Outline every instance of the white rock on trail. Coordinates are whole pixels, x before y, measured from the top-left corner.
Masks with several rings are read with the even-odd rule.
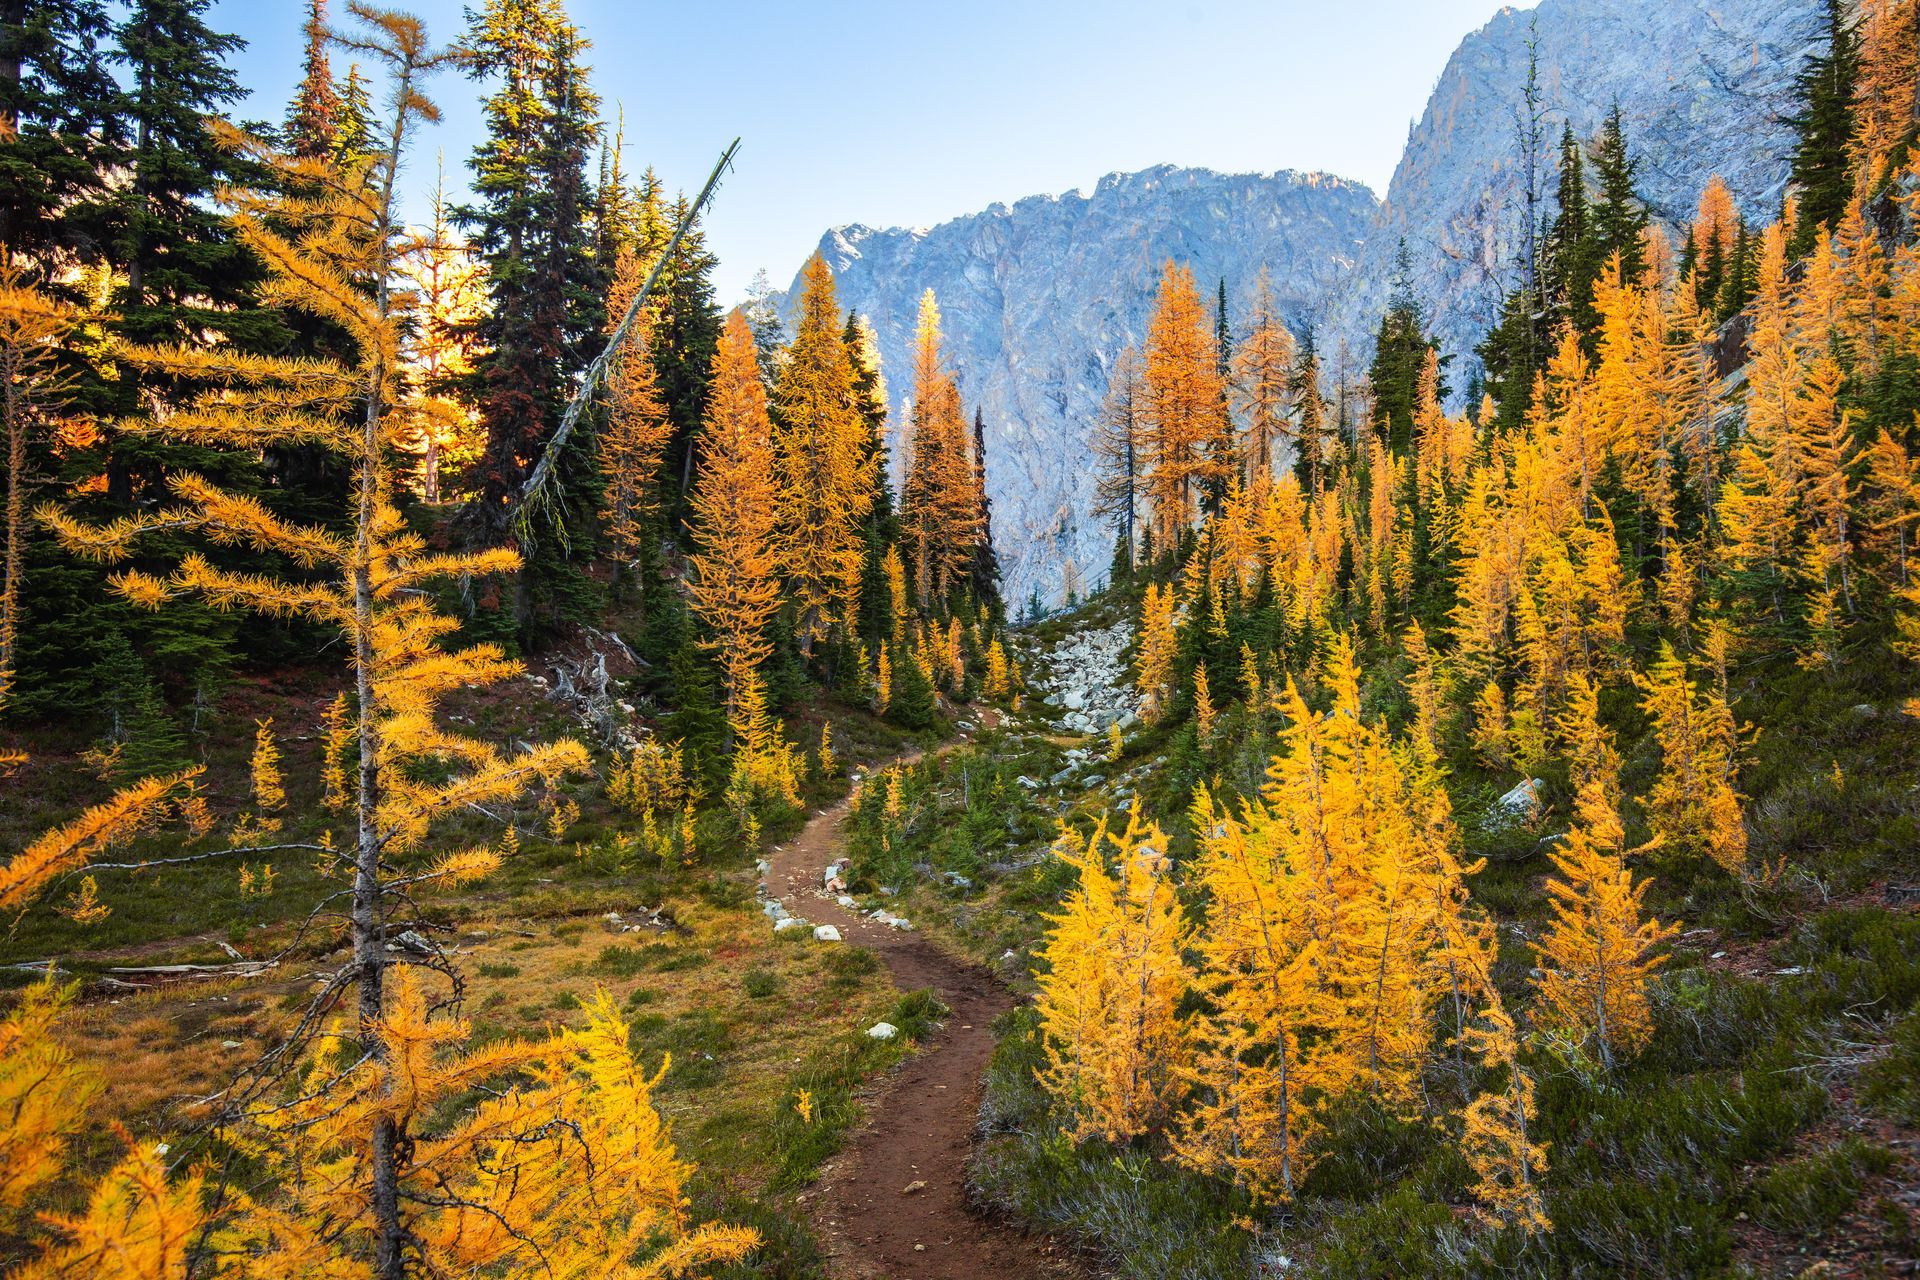
[[[882,1041],[893,1039],[898,1033],[898,1028],[888,1022],[882,1021],[869,1028],[865,1034],[869,1038]]]
[[[813,932],[814,940],[825,942],[842,942],[842,936],[837,927],[829,924],[824,924],[815,927]]]

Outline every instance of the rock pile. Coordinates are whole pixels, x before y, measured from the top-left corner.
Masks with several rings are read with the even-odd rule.
[[[1117,722],[1124,731],[1137,720],[1138,704],[1122,656],[1132,636],[1131,624],[1123,620],[1103,629],[1076,632],[1053,648],[1035,654],[1028,682],[1046,705],[1060,710],[1062,726],[1079,734],[1104,732]]]

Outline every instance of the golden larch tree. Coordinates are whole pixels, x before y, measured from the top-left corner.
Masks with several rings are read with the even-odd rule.
[[[520,559],[512,550],[434,555],[395,507],[388,457],[408,431],[403,379],[402,238],[394,191],[411,127],[436,115],[419,82],[447,56],[432,52],[417,18],[357,7],[368,31],[354,45],[389,72],[388,114],[376,150],[344,159],[286,157],[218,121],[209,127],[272,176],[272,192],[231,191],[233,231],[267,265],[266,299],[339,325],[350,349],[339,359],[256,356],[198,346],[121,348],[119,359],[150,374],[187,376],[206,389],[168,414],[125,421],[121,431],[176,443],[240,449],[296,444],[322,447],[339,457],[354,477],[345,530],[298,525],[191,472],[172,477],[173,505],[96,528],[48,506],[40,514],[69,550],[92,559],[119,562],[153,534],[189,535],[270,552],[306,572],[286,579],[225,569],[190,551],[167,577],[125,570],[112,579],[118,592],[137,607],[159,608],[177,597],[309,622],[338,631],[354,683],[347,711],[355,749],[352,842],[340,849],[327,842],[290,846],[316,854],[323,870],[342,879],[352,954],[318,997],[324,1004],[353,993],[347,1034],[358,1043],[359,1073],[388,1094],[404,1089],[410,1062],[389,1039],[388,921],[410,885],[467,880],[491,871],[500,856],[486,847],[422,856],[431,827],[444,816],[507,803],[588,763],[578,743],[548,744],[513,754],[441,726],[435,713],[448,691],[509,679],[521,669],[493,646],[445,649],[459,622],[436,611],[423,587],[443,577],[513,571]],[[400,1186],[416,1138],[393,1108],[373,1106],[355,1140],[366,1156],[351,1175],[349,1200],[371,1274],[397,1279],[419,1242]],[[137,830],[170,803],[195,811],[179,793],[192,779],[175,776],[133,787],[32,847],[6,869],[17,892],[54,868],[77,866],[114,831]]]
[[[647,521],[660,507],[662,465],[673,430],[661,391],[653,353],[654,309],[642,308],[607,377],[607,417],[596,440],[598,466],[605,484],[605,514],[608,551],[616,566],[629,569],[642,558]],[[607,302],[610,328],[620,323],[649,268],[631,248],[619,249]]]
[[[1141,700],[1141,717],[1150,723],[1155,722],[1165,714],[1173,692],[1173,667],[1178,641],[1175,618],[1175,596],[1172,586],[1150,583],[1143,598],[1136,662],[1136,689]]]
[[[1208,448],[1218,433],[1223,391],[1214,333],[1188,267],[1170,261],[1165,265],[1147,338],[1143,382],[1145,414],[1150,450],[1147,490],[1151,505],[1157,547],[1172,548],[1193,524],[1203,487],[1216,475],[1222,461]]]
[[[965,578],[981,535],[981,504],[978,469],[971,455],[971,435],[966,422],[958,386],[941,353],[940,313],[933,290],[927,290],[920,300],[915,342],[914,397],[909,425],[907,469],[902,494],[902,521],[910,548],[918,603],[928,609]]]
[[[1264,266],[1258,274],[1246,323],[1248,329],[1235,348],[1231,361],[1233,402],[1244,421],[1242,479],[1249,487],[1258,487],[1273,469],[1275,448],[1288,436],[1296,346],[1278,311],[1268,271]]]
[[[818,253],[805,266],[798,323],[774,390],[774,446],[778,484],[777,527],[785,584],[795,612],[795,635],[808,654],[857,600],[864,551],[859,526],[873,506],[875,477],[868,463],[868,427],[856,404],[853,360],[843,337],[844,325],[832,272]]]
[[[1597,780],[1582,787],[1581,820],[1551,853],[1555,874],[1547,882],[1552,918],[1540,942],[1530,944],[1537,960],[1535,1024],[1580,1051],[1593,1051],[1607,1070],[1620,1058],[1636,1054],[1653,1032],[1647,985],[1651,975],[1664,959],[1655,949],[1676,931],[1644,916],[1643,899],[1649,882],[1634,881],[1621,856],[1622,830]]]
[[[746,711],[741,699],[750,675],[773,651],[765,628],[779,606],[779,561],[776,549],[776,493],[771,425],[752,332],[738,310],[728,317],[713,360],[701,455],[701,472],[693,498],[695,550],[688,589],[694,610],[711,630],[726,682],[728,722],[736,736],[744,731]]]
[[[1165,1122],[1179,1086],[1180,1039],[1177,1009],[1189,981],[1183,958],[1190,930],[1176,893],[1165,835],[1156,825],[1142,822],[1136,804],[1123,831],[1113,831],[1103,819],[1085,840],[1070,831],[1063,834],[1053,851],[1077,873],[1078,883],[1050,924],[1039,956],[1049,967],[1040,979],[1039,1010],[1048,1062],[1041,1075],[1048,1088],[1070,1105],[1080,1137],[1098,1133],[1110,1141],[1127,1141]],[[1105,863],[1110,851],[1117,865],[1111,872]]]
[[[1699,691],[1669,644],[1663,641],[1655,663],[1635,680],[1642,692],[1641,708],[1648,717],[1661,753],[1661,767],[1650,792],[1643,800],[1651,835],[1647,847],[1706,855],[1732,875],[1743,875],[1747,863],[1747,837],[1736,780],[1740,735],[1724,695],[1712,689]]]
[[[418,391],[405,402],[412,426],[402,439],[405,447],[420,457],[416,488],[422,501],[439,504],[447,494],[449,472],[457,474],[478,460],[484,441],[473,411],[454,395],[454,383],[472,372],[477,345],[473,327],[486,305],[485,266],[453,226],[442,174],[432,197],[429,222],[416,232],[402,260],[414,319],[406,352],[410,375],[418,382]]]
[[[1533,1078],[1518,1061],[1519,1036],[1496,991],[1488,986],[1489,998],[1479,1023],[1468,1031],[1469,1045],[1493,1079],[1492,1085],[1468,1104],[1462,1117],[1461,1152],[1477,1177],[1473,1190],[1481,1216],[1500,1226],[1514,1226],[1530,1235],[1550,1230],[1552,1225],[1545,1211],[1541,1180],[1547,1169],[1546,1144],[1534,1141],[1529,1130],[1538,1115]]]

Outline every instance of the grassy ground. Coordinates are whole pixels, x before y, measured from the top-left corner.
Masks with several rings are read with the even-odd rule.
[[[580,819],[553,838],[535,804],[510,815],[464,815],[436,831],[436,850],[497,838],[504,817],[522,833],[520,852],[481,885],[422,898],[417,926],[448,948],[467,985],[464,1009],[476,1040],[539,1035],[580,1018],[581,1000],[599,986],[615,995],[632,1026],[632,1044],[649,1069],[672,1057],[657,1098],[683,1156],[700,1167],[692,1189],[696,1212],[757,1226],[769,1243],[739,1276],[818,1277],[818,1255],[805,1223],[804,1186],[859,1115],[862,1092],[934,1025],[940,1012],[923,993],[899,996],[871,951],[772,933],[754,898],[755,858],[716,808],[701,813],[698,860],[671,866],[635,853],[596,776],[570,780],[559,797],[580,806]],[[244,893],[237,865],[223,862],[97,876],[108,917],[85,925],[57,913],[71,883],[22,916],[0,940],[0,963],[55,961],[84,991],[67,1031],[71,1047],[107,1080],[82,1164],[97,1164],[117,1148],[114,1125],[137,1137],[183,1133],[202,1117],[201,1100],[229,1085],[235,1072],[286,1035],[319,979],[343,962],[344,923],[333,917],[299,928],[321,896],[334,890],[305,853],[275,858],[272,894]],[[224,818],[244,803],[253,721],[272,715],[281,739],[288,794],[283,840],[309,842],[342,819],[320,812],[319,718],[329,694],[288,682],[296,677],[236,684],[194,752],[207,769],[207,797]],[[79,758],[86,744],[76,733],[51,729],[14,736],[34,758],[4,786],[0,840],[13,849],[111,791]],[[580,735],[580,726],[528,681],[449,699],[448,715],[497,742]],[[837,756],[848,766],[892,756],[916,741],[864,712],[821,699],[787,709],[790,737],[809,745],[830,722]],[[132,993],[99,981],[115,965],[229,961],[229,948],[247,958],[284,957],[261,977],[178,982]],[[805,811],[769,825],[763,841],[781,840],[845,789],[844,775],[808,780]],[[137,840],[125,860],[191,851],[177,832]],[[884,1018],[907,1033],[892,1042],[871,1041],[859,1031]],[[803,1119],[794,1106],[799,1089],[813,1096],[814,1118]],[[8,987],[35,980],[27,969],[0,970]]]

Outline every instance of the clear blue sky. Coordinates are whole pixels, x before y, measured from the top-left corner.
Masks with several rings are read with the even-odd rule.
[[[1458,40],[1505,6],[1491,0],[975,0],[965,3],[889,0],[569,0],[568,8],[594,46],[589,55],[608,116],[624,105],[629,166],[654,165],[671,187],[696,187],[727,140],[744,137],[736,170],[718,194],[708,225],[722,301],[735,301],[760,266],[783,288],[825,228],[836,224],[931,225],[996,202],[1089,186],[1103,174],[1171,162],[1230,171],[1321,170],[1361,180],[1383,194],[1409,127]],[[278,120],[299,73],[301,0],[215,0],[213,23],[250,41],[239,74],[256,96],[242,114]],[[444,152],[450,187],[464,182],[464,164],[479,134],[478,85],[446,75],[431,87],[446,117],[416,148],[410,191],[431,188],[436,152]],[[412,0],[438,40],[453,39],[463,26],[461,0]]]

